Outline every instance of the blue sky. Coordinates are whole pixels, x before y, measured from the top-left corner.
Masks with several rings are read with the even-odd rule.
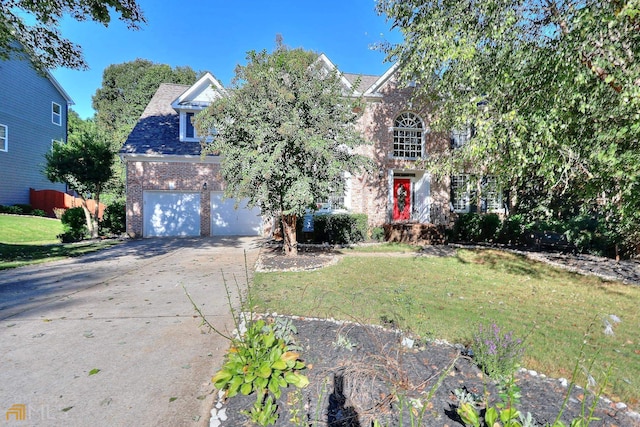
[[[266,49],[270,51],[274,48],[276,34],[281,34],[286,45],[293,48],[300,47],[326,54],[342,71],[356,73],[380,75],[390,67],[383,53],[371,48],[381,41],[399,42],[402,38],[396,30],[392,32],[384,16],[377,16],[374,0],[277,0],[273,1],[251,0],[224,1],[218,0],[138,0],[148,22],[138,31],[129,30],[119,21],[113,21],[107,28],[92,22],[77,22],[69,18],[62,21],[61,30],[64,36],[81,45],[90,71],[77,71],[60,68],[51,72],[74,100],[75,104],[72,108],[83,118],[91,117],[94,113],[91,107],[91,97],[102,84],[102,73],[107,66],[126,62],[141,58],[174,66],[189,66],[198,71],[210,71],[225,85],[230,85],[236,64],[245,64],[246,51]]]

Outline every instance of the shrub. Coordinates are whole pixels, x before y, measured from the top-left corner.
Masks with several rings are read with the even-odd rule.
[[[41,217],[46,217],[46,213],[44,210],[38,209],[34,209],[31,214],[31,215]]]
[[[314,241],[318,243],[345,244],[357,243],[365,240],[367,232],[367,216],[364,214],[332,214],[330,215],[320,215],[314,216]]]
[[[374,227],[371,231],[371,239],[375,241],[384,241],[385,239],[385,232],[383,227]]]
[[[21,214],[26,215],[31,215],[33,211],[33,209],[31,205],[29,204],[16,204],[13,206],[19,207],[21,210]]]
[[[499,228],[501,224],[501,221],[498,215],[494,213],[488,213],[480,216],[480,241],[492,241],[496,239],[497,233]]]
[[[508,217],[503,220],[497,232],[496,240],[500,243],[509,244],[518,244],[524,242],[524,219],[521,215],[517,214]]]
[[[63,243],[73,242],[82,240],[86,236],[88,232],[84,210],[80,207],[67,209],[61,217],[61,221],[63,225],[64,233],[57,236],[59,237]]]
[[[511,331],[502,334],[499,327],[495,323],[490,326],[480,325],[477,333],[474,337],[472,347],[475,363],[490,377],[499,382],[504,381],[513,375],[516,371],[522,358],[524,352],[523,341],[520,339],[514,339]]]
[[[461,241],[479,241],[482,234],[481,216],[476,213],[466,213],[460,215],[456,221],[453,228],[453,239]]]
[[[126,203],[122,201],[114,201],[113,203],[106,207],[101,224],[101,233],[105,234],[122,235],[126,230]]]
[[[0,206],[0,213],[4,213],[17,215],[21,215],[23,212],[22,213],[22,208],[19,206],[16,205],[12,206]]]

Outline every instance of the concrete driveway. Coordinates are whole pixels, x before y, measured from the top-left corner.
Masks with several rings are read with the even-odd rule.
[[[245,285],[245,252],[250,275],[259,251],[259,240],[254,238],[136,239],[85,257],[0,272],[0,425],[35,426],[206,426],[214,397],[210,378],[220,365],[229,343],[214,333],[206,333],[184,291],[183,284],[211,323],[224,330],[233,330],[233,324],[226,296],[223,275],[230,286],[234,303],[238,303],[236,284]]]

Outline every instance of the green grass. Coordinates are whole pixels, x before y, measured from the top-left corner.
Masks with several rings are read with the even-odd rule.
[[[526,354],[523,366],[551,376],[569,378],[587,332],[590,356],[599,353],[598,371],[592,373],[596,378],[607,362],[613,364],[608,395],[637,408],[640,398],[640,340],[637,330],[640,320],[640,288],[583,276],[556,269],[520,256],[493,250],[459,250],[456,257],[346,257],[336,265],[312,272],[256,273],[251,297],[259,310],[305,316],[330,317],[361,322],[396,326],[428,338],[441,338],[452,342],[469,343],[479,324],[495,322],[504,330],[511,330],[518,336],[526,339]],[[615,336],[604,336],[602,318],[614,313],[623,320],[615,327]]]
[[[5,215],[0,215],[0,270],[22,266],[58,260],[70,257],[75,257],[102,249],[118,243],[114,241],[92,241],[67,244],[60,244],[56,236],[62,232],[62,225],[59,220],[38,217]]]
[[[48,244],[60,242],[56,236],[64,231],[60,220],[40,217],[30,216],[6,215],[0,214],[0,243],[13,243]]]

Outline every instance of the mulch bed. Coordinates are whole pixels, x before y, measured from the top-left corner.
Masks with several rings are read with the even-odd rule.
[[[293,323],[297,329],[296,342],[302,349],[301,356],[309,368],[304,371],[311,383],[304,389],[286,388],[278,402],[278,419],[276,426],[287,427],[292,426],[369,427],[376,418],[384,426],[464,426],[456,412],[457,402],[454,390],[463,388],[481,396],[486,393],[491,404],[501,401],[495,385],[485,377],[466,354],[464,348],[439,341],[422,343],[418,341],[410,348],[403,344],[403,336],[398,332],[378,327],[316,319],[293,318]],[[529,411],[539,426],[554,422],[566,395],[568,387],[559,380],[547,378],[532,371],[522,370],[515,375],[522,394],[519,410],[525,415]],[[263,247],[257,267],[258,271],[279,271],[311,270],[337,262],[337,251],[329,247],[300,246],[298,258],[284,257],[278,245]],[[255,401],[255,395],[239,396],[217,402],[212,425],[227,426],[252,425],[242,411],[250,410]],[[606,399],[599,399],[595,416],[600,420],[592,422],[590,426],[640,427],[640,415]],[[580,414],[585,391],[577,386],[573,391],[561,419],[567,425]],[[427,404],[421,422],[410,415],[411,399],[417,399]],[[587,404],[591,400],[586,392]]]
[[[460,387],[482,396],[486,391],[492,404],[499,401],[498,391],[493,383],[486,379],[470,358],[464,355],[464,348],[441,342],[415,343],[412,349],[402,344],[403,336],[398,332],[377,327],[315,319],[294,318],[293,323],[299,332],[294,338],[302,350],[302,357],[309,368],[304,371],[311,383],[304,389],[286,388],[278,402],[278,419],[276,426],[291,426],[370,427],[376,418],[385,426],[412,426],[409,399],[419,399],[427,404],[420,424],[414,415],[414,425],[435,427],[464,425],[456,414],[457,400],[453,392]],[[529,411],[540,426],[554,422],[568,389],[559,381],[522,370],[515,375],[522,394],[520,409],[525,415]],[[608,426],[631,427],[640,426],[640,416],[601,398],[595,414],[601,420],[592,422],[591,426]],[[222,404],[226,418],[221,426],[249,426],[248,417],[241,412],[250,409],[255,401],[255,395],[233,397]],[[567,424],[580,414],[584,390],[575,388],[561,419]],[[302,424],[293,422],[292,417],[297,412]],[[426,398],[433,391],[432,398]]]

